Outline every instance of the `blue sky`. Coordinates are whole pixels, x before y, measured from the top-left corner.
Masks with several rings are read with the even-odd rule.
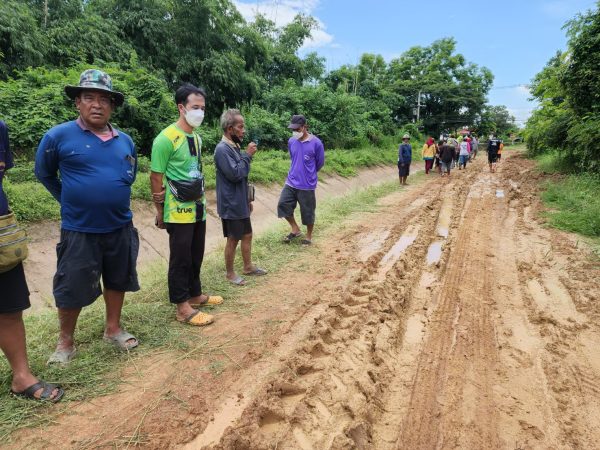
[[[452,1],[432,0],[372,0],[368,1],[350,0],[237,0],[236,5],[249,21],[257,10],[271,18],[280,26],[291,21],[297,12],[309,13],[319,21],[321,28],[305,46],[301,52],[315,51],[327,59],[326,67],[330,70],[347,63],[355,64],[362,53],[375,53],[383,55],[387,61],[398,56],[413,45],[425,46],[442,37],[454,37],[457,42],[457,50],[470,61],[489,68],[495,76],[494,86],[489,95],[490,104],[505,104],[521,124],[535,105],[527,100],[529,96],[528,89],[522,86],[506,88],[511,86],[528,84],[533,77],[559,49],[565,49],[566,43],[565,31],[561,29],[565,22],[577,14],[596,7],[596,0],[515,0],[493,1],[456,0]]]

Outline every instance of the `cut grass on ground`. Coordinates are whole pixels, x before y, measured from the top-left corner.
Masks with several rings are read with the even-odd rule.
[[[79,320],[76,337],[78,354],[69,367],[46,367],[45,361],[53,350],[58,332],[56,314],[50,311],[26,317],[29,358],[33,373],[48,381],[60,383],[67,390],[64,401],[55,406],[14,398],[6,394],[10,388],[11,374],[6,360],[0,357],[0,442],[7,442],[13,432],[21,428],[52,422],[55,412],[65,411],[65,404],[77,400],[84,401],[113,392],[119,384],[122,371],[128,367],[137,368],[136,362],[158,350],[170,352],[177,358],[207,358],[204,370],[215,373],[221,371],[219,360],[210,356],[217,354],[221,345],[204,336],[202,330],[179,324],[174,320],[174,308],[168,304],[165,263],[161,262],[147,269],[141,276],[142,291],[127,296],[122,319],[124,327],[139,338],[141,345],[130,354],[120,352],[102,340],[104,309],[101,299],[83,311]],[[354,214],[363,214],[377,210],[376,200],[398,189],[397,183],[383,183],[345,196],[320,203],[317,212],[316,241],[335,231]],[[278,270],[293,261],[296,265],[310,262],[312,254],[319,251],[316,247],[303,248],[296,244],[283,244],[281,240],[287,229],[281,221],[278,225],[256,238],[253,244],[253,260],[270,271],[268,277],[277,276]],[[229,311],[241,314],[249,314],[254,306],[244,298],[253,285],[264,283],[265,279],[251,279],[247,288],[236,288],[224,280],[222,252],[217,250],[206,257],[202,271],[202,281],[206,291],[224,296],[227,302],[211,311],[216,314]],[[425,178],[420,175],[410,176],[413,184]],[[241,259],[239,254],[235,260],[239,263]],[[213,326],[219,327],[218,320]]]

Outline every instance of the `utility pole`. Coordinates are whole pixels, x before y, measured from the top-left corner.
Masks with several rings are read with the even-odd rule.
[[[47,29],[48,10],[48,0],[45,0],[44,3],[44,29]]]
[[[421,98],[421,90],[419,90],[418,95],[418,102],[417,109],[416,120],[418,123],[420,116]]]

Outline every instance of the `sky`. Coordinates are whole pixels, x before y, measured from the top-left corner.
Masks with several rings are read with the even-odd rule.
[[[381,54],[388,62],[413,46],[426,46],[443,37],[453,37],[457,42],[457,52],[463,54],[468,61],[489,68],[494,75],[494,85],[488,96],[491,105],[505,105],[522,126],[536,104],[527,100],[530,96],[527,85],[557,51],[565,49],[567,40],[562,26],[579,13],[595,8],[597,0],[452,0],[365,0],[238,0],[233,1],[246,19],[251,21],[257,10],[281,26],[289,23],[298,12],[313,16],[321,26],[300,51],[301,56],[313,50],[326,59],[326,69],[332,70],[344,64],[356,64],[363,53]]]

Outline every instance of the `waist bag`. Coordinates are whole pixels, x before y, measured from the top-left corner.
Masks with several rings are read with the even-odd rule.
[[[6,272],[12,269],[27,258],[28,253],[25,230],[19,227],[13,213],[8,214],[0,217],[0,273]]]
[[[185,181],[167,180],[170,190],[173,195],[178,201],[183,202],[198,201],[204,196],[204,176],[190,181]]]
[[[254,201],[255,199],[255,188],[254,184],[250,183],[249,182],[247,186],[248,188],[248,197],[247,199],[249,203]]]

